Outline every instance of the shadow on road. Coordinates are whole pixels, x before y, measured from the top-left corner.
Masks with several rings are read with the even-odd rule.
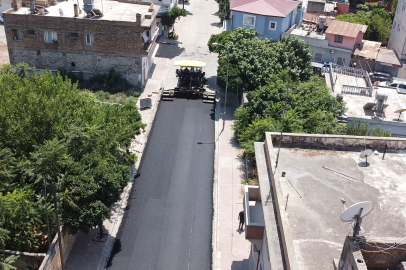
[[[210,24],[211,26],[219,28],[223,28],[221,27],[223,26],[221,22],[214,22]]]
[[[109,259],[107,263],[107,264],[106,268],[110,267],[114,264],[112,264],[113,257],[117,254],[122,250],[121,247],[121,240],[119,239],[115,239],[113,247],[110,258]]]
[[[249,260],[247,259],[245,259],[241,261],[233,261],[231,266],[231,270],[244,270],[249,269]]]
[[[185,50],[185,49],[178,46],[182,43],[179,43],[175,40],[171,40],[167,41],[166,37],[161,39],[161,35],[160,37],[158,37],[157,41],[160,45],[156,54],[157,57],[167,58],[171,59],[176,57],[182,54]],[[163,43],[163,41],[168,42],[172,42],[170,43]]]

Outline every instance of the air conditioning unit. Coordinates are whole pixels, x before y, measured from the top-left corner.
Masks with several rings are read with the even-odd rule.
[[[329,53],[333,53],[332,54],[335,52],[334,49],[329,49]]]

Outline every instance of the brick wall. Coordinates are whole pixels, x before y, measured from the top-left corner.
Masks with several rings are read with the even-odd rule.
[[[141,27],[141,15],[137,14],[137,22],[121,21],[112,21],[81,18],[56,17],[26,14],[15,14],[10,12],[3,14],[7,42],[9,51],[10,63],[15,64],[23,62],[41,69],[57,69],[61,67],[71,70],[81,71],[85,73],[106,72],[113,67],[135,83],[139,80],[142,69],[142,56],[148,56],[141,53],[142,38],[141,34],[145,29]],[[44,31],[56,31],[58,42],[46,43],[44,39]],[[86,33],[94,34],[94,45],[86,45]],[[13,40],[13,29],[21,31],[22,40]],[[72,38],[70,33],[77,33],[77,38]],[[29,35],[29,30],[34,30],[34,35]]]

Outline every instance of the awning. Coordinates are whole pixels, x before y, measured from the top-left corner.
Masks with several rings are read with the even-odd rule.
[[[186,67],[195,68],[201,68],[206,66],[206,63],[201,61],[187,60],[182,60],[180,61],[176,61],[174,62],[174,66]]]

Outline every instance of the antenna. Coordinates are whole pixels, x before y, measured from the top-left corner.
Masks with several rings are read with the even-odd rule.
[[[58,9],[60,16],[64,16],[64,13],[62,9],[60,8]]]
[[[371,155],[374,152],[370,149],[365,149],[367,150],[362,151],[360,155],[360,158],[364,158],[366,159],[365,163],[365,167],[367,167],[368,166],[367,157]]]
[[[342,212],[340,219],[345,222],[355,222],[355,224],[353,232],[353,237],[355,237],[359,235],[359,233],[362,221],[362,218],[371,212],[373,208],[373,203],[368,201],[363,202],[357,203],[351,206]],[[342,199],[342,200],[343,205],[346,201]]]

